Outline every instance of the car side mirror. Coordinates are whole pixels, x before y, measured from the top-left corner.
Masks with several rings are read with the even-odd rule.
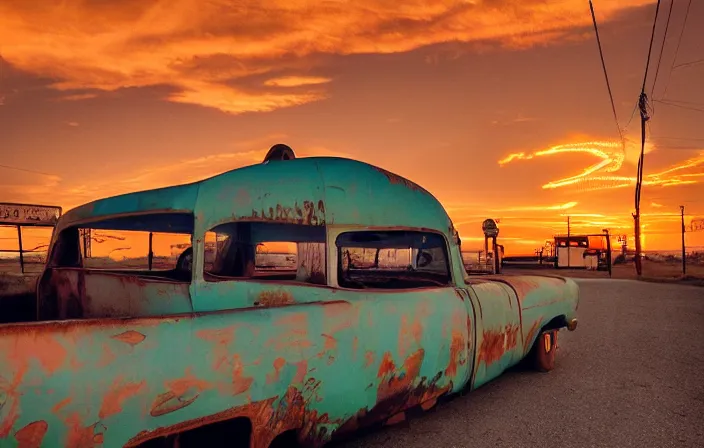
[[[455,228],[453,231],[453,240],[455,244],[459,247],[461,247],[461,239],[459,235],[459,233]]]

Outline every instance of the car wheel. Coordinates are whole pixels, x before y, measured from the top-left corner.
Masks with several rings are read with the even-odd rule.
[[[557,330],[551,330],[542,332],[536,340],[533,352],[533,367],[540,372],[547,372],[553,370],[555,365],[555,359],[557,348]]]

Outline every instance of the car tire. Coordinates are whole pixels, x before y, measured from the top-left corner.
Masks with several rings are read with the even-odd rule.
[[[549,330],[547,331],[541,332],[536,340],[533,348],[532,359],[533,368],[540,372],[548,372],[554,369],[557,346],[557,330]]]

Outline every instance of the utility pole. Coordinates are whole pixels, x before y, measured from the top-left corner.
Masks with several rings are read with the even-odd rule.
[[[661,0],[657,0],[655,15],[652,28],[650,41],[641,91],[638,101],[638,108],[640,112],[641,120],[641,149],[638,161],[637,176],[635,192],[635,213],[633,213],[635,230],[635,240],[636,252],[635,265],[638,277],[642,277],[641,242],[640,204],[642,185],[646,138],[646,124],[650,117],[648,111],[649,106],[646,91],[646,85],[651,56],[658,16]],[[663,38],[663,47],[665,42]]]
[[[685,235],[684,206],[680,204],[681,216],[681,235],[682,257],[682,272],[683,276],[686,275],[686,256]]]
[[[640,205],[643,171],[643,165],[645,152],[646,132],[646,123],[650,118],[647,111],[647,96],[645,92],[645,80],[643,87],[638,103],[641,117],[641,150],[638,163],[635,198],[635,212],[633,215],[634,220],[635,246],[635,265],[638,278],[642,277],[641,238]]]

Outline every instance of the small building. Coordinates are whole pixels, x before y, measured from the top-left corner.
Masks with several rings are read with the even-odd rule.
[[[582,268],[596,270],[602,268],[609,268],[611,257],[611,251],[608,233],[600,234],[568,235],[556,235],[554,246],[556,250],[555,265],[556,268]]]

